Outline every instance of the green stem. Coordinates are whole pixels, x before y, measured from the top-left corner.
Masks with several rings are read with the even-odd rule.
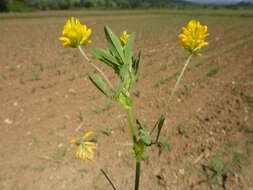
[[[186,61],[182,70],[178,78],[174,87],[167,103],[166,106],[170,103],[172,99],[179,84],[188,65],[193,55],[194,54],[190,54]]]
[[[112,84],[102,70],[93,63],[92,62],[85,53],[81,47],[82,46],[78,46],[78,48],[83,56],[88,62],[91,66],[95,68],[103,77],[112,90],[114,90],[113,86]]]
[[[135,189],[133,190],[139,190],[140,175],[141,171],[141,161],[136,160],[136,164],[135,179]]]
[[[125,108],[127,115],[127,117],[130,128],[131,133],[133,140],[133,147],[137,142],[137,131],[136,122],[134,118],[132,113],[132,109],[131,108],[127,108],[126,110]],[[141,160],[140,160],[136,158],[135,157],[136,162],[135,177],[135,189],[133,190],[139,190],[140,175],[141,171]]]
[[[137,141],[137,131],[136,122],[134,118],[132,113],[132,109],[130,108],[126,108],[125,110],[126,112],[128,121],[130,128],[131,135],[133,139],[133,142],[136,143]]]

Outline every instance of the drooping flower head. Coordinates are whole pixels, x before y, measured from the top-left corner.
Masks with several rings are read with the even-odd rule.
[[[76,144],[78,147],[78,149],[76,153],[76,157],[80,159],[85,161],[86,162],[92,161],[94,156],[94,154],[93,150],[97,149],[97,145],[94,142],[88,141],[88,139],[93,133],[94,132],[90,131],[86,133],[85,133],[83,137],[78,138],[74,138],[70,140],[70,142]]]
[[[63,41],[63,46],[67,47],[76,48],[79,46],[87,45],[87,44],[91,43],[91,40],[88,40],[89,37],[91,33],[91,29],[87,28],[87,26],[81,24],[78,18],[72,17],[72,18],[68,20],[64,26],[64,28],[62,34],[63,36],[59,38],[59,39]]]
[[[193,20],[192,20],[188,23],[187,27],[182,27],[182,33],[178,36],[181,40],[181,41],[180,45],[184,47],[187,50],[195,55],[200,56],[201,54],[197,52],[201,49],[201,48],[209,44],[205,40],[205,38],[210,34],[208,33],[207,32],[207,26],[205,25],[201,25],[199,21]]]
[[[124,44],[126,44],[128,39],[130,36],[130,35],[126,33],[128,32],[124,30],[120,38],[121,45],[124,46],[126,45]]]

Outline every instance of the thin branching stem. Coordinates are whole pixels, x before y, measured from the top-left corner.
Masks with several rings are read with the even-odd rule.
[[[108,78],[103,71],[92,62],[88,57],[81,47],[82,46],[78,46],[78,48],[83,56],[88,62],[91,66],[95,68],[102,76],[105,80],[112,90],[114,90],[114,88],[112,84]]]
[[[182,70],[178,78],[174,87],[168,100],[165,107],[167,107],[170,103],[176,91],[181,80],[188,65],[193,55],[194,54],[190,54],[186,61]]]
[[[109,177],[103,169],[100,169],[100,170],[110,184],[113,189],[114,190],[118,190],[116,188]]]

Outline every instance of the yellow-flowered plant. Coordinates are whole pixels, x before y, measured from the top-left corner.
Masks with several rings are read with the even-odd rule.
[[[190,20],[192,21],[189,21],[187,26],[186,27],[182,27],[182,33],[178,36],[181,40],[180,45],[190,52],[190,54],[184,65],[180,74],[172,91],[169,99],[167,103],[168,105],[172,99],[177,88],[189,63],[193,55],[198,56],[199,56],[203,55],[198,52],[202,47],[209,45],[207,44],[209,43],[205,41],[205,38],[210,35],[207,33],[207,29],[208,29],[206,25],[201,25],[199,21],[195,20]]]
[[[97,145],[93,142],[91,140],[93,139],[88,139],[94,134],[92,133],[94,132],[90,131],[86,133],[81,137],[71,139],[70,142],[76,144],[78,147],[78,149],[76,153],[76,157],[87,162],[92,161],[94,156],[94,150],[97,149]]]
[[[62,34],[63,36],[59,38],[63,41],[63,46],[67,47],[76,48],[79,46],[87,45],[87,44],[91,43],[91,40],[88,40],[89,37],[91,33],[91,29],[87,28],[87,26],[81,24],[78,18],[72,17],[72,18],[68,20],[64,27]]]
[[[179,37],[181,40],[181,41],[180,45],[182,46],[191,53],[196,54],[194,55],[200,56],[201,54],[197,52],[201,49],[201,48],[209,44],[205,40],[205,38],[209,35],[207,32],[207,26],[205,25],[201,25],[199,21],[193,20],[192,20],[188,23],[187,27],[182,27],[182,34],[179,35]]]
[[[141,161],[143,160],[143,156],[147,148],[153,145],[157,145],[160,146],[159,141],[160,134],[165,120],[164,114],[163,112],[151,130],[152,131],[147,131],[147,127],[134,117],[133,112],[134,101],[131,92],[132,86],[136,81],[142,53],[141,49],[135,56],[133,53],[133,49],[135,36],[132,32],[131,36],[124,30],[121,37],[117,37],[108,26],[104,27],[108,47],[105,49],[95,48],[93,53],[96,58],[111,68],[118,76],[117,86],[115,88],[106,75],[95,65],[91,61],[84,52],[80,46],[90,43],[89,37],[91,32],[85,25],[82,25],[78,19],[73,17],[65,24],[63,31],[63,36],[59,39],[64,41],[63,46],[68,47],[77,47],[86,60],[99,72],[97,73],[89,72],[88,76],[91,82],[107,97],[121,105],[126,114],[132,139],[133,144],[132,149],[136,165],[135,172],[135,182],[134,189],[139,190],[141,167]],[[182,27],[183,33],[178,36],[181,40],[181,45],[191,53],[185,63],[183,68],[172,91],[170,98],[168,102],[169,103],[173,96],[190,60],[193,55],[200,55],[198,52],[200,49],[208,44],[204,39],[209,35],[207,32],[207,26],[202,26],[199,21],[192,20],[188,23],[188,27]],[[94,150],[98,148],[90,136],[94,133],[90,131],[79,138],[75,138],[70,141],[78,146],[76,157],[85,161],[92,161],[94,156]],[[116,189],[110,180],[109,181],[115,190]],[[156,134],[152,135],[156,128]]]
[[[130,36],[129,33],[128,35],[126,30],[124,30],[120,38],[121,45],[124,46],[126,46],[124,45],[128,42],[127,41]]]

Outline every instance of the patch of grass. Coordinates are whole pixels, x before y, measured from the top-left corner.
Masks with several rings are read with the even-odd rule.
[[[65,157],[67,153],[67,148],[63,148],[65,149],[59,151],[56,156],[56,159],[60,160],[64,160]]]
[[[7,79],[6,75],[5,75],[1,73],[0,75],[3,80],[7,80]]]
[[[159,150],[159,154],[163,153],[164,152],[170,152],[172,148],[170,141],[170,137],[168,136],[164,136],[166,137],[160,137],[158,143]]]
[[[155,62],[153,60],[149,60],[151,61],[147,62],[148,65],[153,65]]]
[[[28,190],[28,185],[26,184],[22,184],[20,188],[20,190]]]
[[[160,69],[162,71],[167,70],[168,66],[167,65],[169,64],[163,64]]]
[[[247,123],[245,131],[246,133],[253,134],[253,121],[252,121],[248,123]]]
[[[167,77],[162,78],[158,81],[155,83],[153,87],[157,88],[161,86],[160,85],[164,84],[173,79],[180,74],[180,71],[178,71],[173,74]]]
[[[102,113],[103,112],[107,111],[112,108],[113,104],[110,102],[108,103],[107,103],[101,106],[97,106],[92,108],[92,112],[98,114]]]
[[[180,127],[179,125],[178,129],[178,133],[183,136],[187,136],[187,132],[190,126],[189,123],[189,121],[185,121],[183,125],[183,126]]]
[[[83,110],[81,110],[78,112],[78,116],[76,117],[78,117],[78,121],[82,122],[84,119],[84,114]]]
[[[228,176],[228,164],[224,162],[225,161],[219,158],[215,158],[215,160],[209,165],[202,165],[202,168],[205,175],[208,183],[217,185],[221,185],[224,189],[225,188],[225,184],[227,180]]]
[[[245,96],[245,102],[249,104],[253,104],[253,97],[249,96]]]
[[[148,77],[149,73],[148,72],[144,72],[142,76],[144,77],[142,78],[144,78]]]
[[[89,95],[89,100],[92,101],[97,99],[97,96],[93,95],[91,95],[90,97]]]
[[[207,77],[212,77],[222,70],[224,67],[225,66],[218,66],[211,68],[206,74]]]
[[[228,146],[226,147],[229,148],[233,148],[238,147],[240,143],[238,143],[240,142],[236,140],[231,142],[230,142],[224,145]]]
[[[192,162],[186,162],[185,167],[184,165],[185,171],[185,175],[183,175],[187,178],[191,176],[195,173],[197,169],[196,170],[196,165],[193,165]]]
[[[244,145],[246,150],[247,155],[250,156],[253,152],[253,139],[251,140],[247,140]]]
[[[105,126],[103,130],[100,131],[101,133],[107,136],[111,136],[112,132],[112,129],[108,128],[110,127]]]
[[[46,89],[51,88],[57,84],[55,83],[51,84],[43,84],[39,87],[42,89]]]
[[[29,81],[36,81],[41,80],[41,79],[38,73],[34,73],[32,77],[31,77]]]
[[[231,89],[233,90],[240,89],[244,86],[242,84],[238,83],[233,83]]]
[[[238,169],[239,165],[240,164],[244,161],[245,161],[245,158],[243,154],[238,152],[234,152],[233,155],[232,162],[231,163],[232,167],[237,167]]]
[[[170,63],[168,63],[161,66],[160,70],[166,70],[170,67],[175,65],[179,62],[173,61]]]
[[[202,65],[210,60],[212,60],[214,58],[214,54],[213,56],[210,56],[206,58],[202,59],[193,65],[193,67],[197,67],[196,68]]]
[[[45,70],[45,65],[41,63],[36,63],[32,64],[34,65],[36,69],[32,69],[35,70],[42,72]]]
[[[44,171],[46,167],[44,166],[40,166],[33,169],[35,170],[35,171],[40,173]]]
[[[210,184],[218,185],[224,187],[222,188],[226,189],[226,182],[230,173],[236,173],[240,172],[241,166],[240,166],[243,161],[245,161],[245,158],[243,154],[235,151],[233,151],[225,157],[226,153],[223,155],[217,156],[217,155],[213,157],[209,165],[202,165],[202,169],[206,178],[207,182]]]
[[[88,173],[88,170],[85,168],[81,168],[77,170],[79,173]]]
[[[74,81],[76,78],[76,76],[74,74],[68,77],[69,82],[70,81]]]

